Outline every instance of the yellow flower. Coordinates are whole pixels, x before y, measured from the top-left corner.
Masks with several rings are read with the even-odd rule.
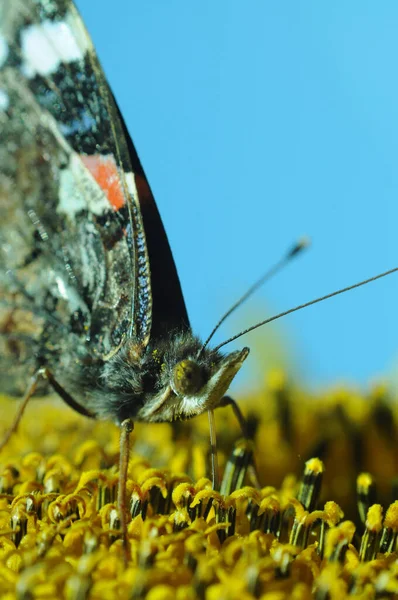
[[[126,490],[129,501],[127,566],[117,507],[118,461],[118,429],[110,424],[85,420],[66,408],[32,400],[20,428],[0,454],[0,588],[3,599],[29,598],[36,600],[88,598],[94,600],[135,598],[162,599],[289,600],[398,597],[398,501],[388,505],[396,470],[396,410],[383,387],[372,390],[366,399],[346,388],[315,395],[289,386],[285,378],[278,373],[270,378],[266,390],[243,403],[253,440],[239,440],[239,429],[228,409],[218,411],[219,460],[224,475],[220,491],[214,491],[207,476],[209,444],[205,418],[175,425],[138,425],[134,433]],[[11,421],[16,409],[16,403],[2,398],[0,410]],[[254,488],[257,472],[261,485]]]

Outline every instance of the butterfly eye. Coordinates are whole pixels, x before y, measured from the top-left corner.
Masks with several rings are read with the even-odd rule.
[[[194,395],[200,390],[204,382],[204,377],[202,369],[196,362],[187,359],[177,363],[173,370],[173,382],[175,391],[180,394],[189,395]]]

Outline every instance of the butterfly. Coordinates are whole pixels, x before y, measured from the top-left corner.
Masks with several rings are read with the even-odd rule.
[[[246,332],[242,332],[213,349],[193,334],[171,250],[155,201],[135,148],[97,58],[89,36],[72,0],[2,0],[0,7],[0,289],[0,384],[3,393],[24,398],[9,435],[14,431],[31,396],[55,391],[71,408],[88,417],[112,420],[121,426],[119,509],[124,540],[126,536],[125,488],[128,462],[129,434],[135,422],[169,422],[188,419],[205,412],[209,415],[213,487],[218,489],[218,477],[214,409],[231,404],[245,435],[248,429],[238,405],[225,394],[249,353],[248,348],[225,354],[219,348]],[[256,324],[250,329],[398,270],[393,270],[317,299]],[[227,313],[219,323],[263,281],[264,277]],[[287,256],[293,256],[300,250],[298,245]]]
[[[30,396],[55,391],[73,409],[88,417],[108,419],[122,426],[121,481],[127,477],[128,435],[135,422],[170,422],[187,419],[208,411],[210,426],[213,486],[219,487],[213,409],[231,403],[244,431],[245,421],[235,402],[224,394],[248,355],[248,348],[226,354],[208,347],[192,332],[175,264],[157,207],[135,148],[82,21],[72,0],[2,0],[0,7],[0,211],[2,226],[0,237],[0,382],[4,393],[25,398],[11,433],[15,428]]]

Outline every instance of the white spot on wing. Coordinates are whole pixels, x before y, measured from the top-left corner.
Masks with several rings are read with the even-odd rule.
[[[23,71],[27,77],[32,77],[36,75],[47,76],[55,72],[62,62],[67,63],[74,62],[83,58],[89,46],[89,39],[81,23],[72,15],[68,15],[64,21],[54,21],[46,20],[39,24],[33,24],[24,29],[21,34],[21,48],[23,59]]]
[[[5,111],[8,109],[9,105],[9,97],[5,90],[4,90],[0,88],[0,111]]]
[[[59,293],[59,297],[63,299],[67,302],[70,312],[81,310],[84,315],[87,311],[87,308],[77,292],[72,286],[68,285],[62,277],[54,273],[53,276]]]
[[[133,199],[135,203],[139,206],[138,195],[135,179],[135,176],[133,172],[128,172],[124,174],[124,175],[128,190]]]
[[[61,277],[57,276],[56,278],[56,282],[58,289],[59,292],[62,298],[67,299],[68,297],[67,292],[64,281],[63,280]]]
[[[8,55],[8,45],[4,37],[0,35],[0,68],[2,67],[6,60]]]

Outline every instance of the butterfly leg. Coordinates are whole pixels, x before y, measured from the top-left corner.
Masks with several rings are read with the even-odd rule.
[[[40,371],[41,376],[46,379],[54,390],[68,406],[80,414],[86,417],[91,418],[95,418],[94,414],[76,402],[73,398],[58,382],[55,378],[53,374],[46,368],[42,368],[38,370],[38,374]]]
[[[12,424],[7,431],[3,439],[0,443],[0,452],[6,445],[12,436],[16,431],[20,422],[26,407],[30,399],[34,394],[37,388],[38,383],[41,377],[40,369],[33,376],[26,391],[22,401]]]
[[[225,407],[230,405],[239,423],[243,437],[247,440],[249,440],[249,434],[246,420],[238,404],[232,398],[228,396],[224,396],[221,401],[220,406]],[[253,456],[253,461],[248,470],[248,474],[251,481],[255,488],[261,488],[261,485],[259,481],[257,469],[255,463]]]
[[[128,564],[129,554],[129,548],[127,526],[127,514],[128,510],[127,503],[126,490],[130,449],[130,434],[134,428],[134,424],[132,420],[128,418],[123,421],[120,426],[121,430],[120,435],[120,447],[119,470],[118,499],[118,509],[123,541],[124,557],[125,564]]]
[[[210,434],[211,463],[212,465],[212,484],[213,490],[218,491],[220,483],[219,481],[219,477],[218,458],[217,454],[216,431],[214,414],[214,410],[208,410],[208,414]]]
[[[51,386],[65,402],[67,404],[73,409],[83,415],[89,417],[94,417],[94,415],[76,402],[57,381],[51,372],[46,367],[40,367],[32,377],[15,417],[14,421],[6,433],[4,438],[0,443],[0,451],[7,444],[11,437],[16,431],[29,401],[35,393],[38,385],[41,379],[47,380]]]
[[[231,406],[232,409],[239,423],[243,437],[248,440],[248,429],[246,420],[242,413],[240,408],[234,399],[229,396],[224,396],[221,401],[220,406],[222,407]]]

